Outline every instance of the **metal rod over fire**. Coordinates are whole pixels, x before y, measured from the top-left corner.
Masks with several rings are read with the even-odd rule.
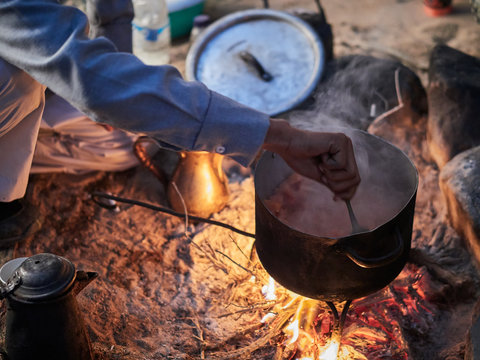
[[[347,300],[344,305],[343,309],[340,315],[339,314],[334,303],[330,301],[325,301],[330,308],[333,314],[334,318],[334,325],[332,330],[331,339],[331,343],[336,343],[338,346],[336,350],[336,353],[334,357],[336,359],[338,355],[339,346],[341,341],[342,334],[348,310],[351,304],[352,300]]]

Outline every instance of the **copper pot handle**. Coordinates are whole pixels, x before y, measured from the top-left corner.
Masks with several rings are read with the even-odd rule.
[[[162,184],[167,188],[168,182],[168,177],[165,172],[160,169],[154,165],[152,160],[148,153],[143,145],[145,143],[152,143],[158,146],[159,148],[163,148],[156,140],[146,136],[140,136],[135,142],[133,146],[134,153],[137,158],[142,165],[153,173]]]
[[[398,226],[395,226],[394,236],[396,240],[395,248],[387,254],[380,256],[372,258],[361,256],[351,247],[347,245],[342,244],[337,246],[337,251],[343,253],[352,261],[357,265],[363,268],[376,268],[384,266],[390,264],[399,258],[402,254],[404,250],[405,246],[405,242],[399,230]]]

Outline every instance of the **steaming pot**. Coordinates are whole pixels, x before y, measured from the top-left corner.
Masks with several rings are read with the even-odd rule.
[[[9,360],[29,360],[33,358],[55,360],[92,360],[90,343],[75,296],[92,280],[98,275],[93,272],[75,271],[74,265],[67,259],[51,254],[44,253],[28,257],[19,264],[18,258],[8,262],[0,269],[1,283],[0,296],[7,299],[6,328],[5,342],[7,355]]]
[[[269,274],[279,283],[294,292],[310,298],[329,301],[340,301],[362,297],[381,289],[391,282],[402,270],[407,260],[410,248],[415,202],[418,183],[418,176],[415,166],[401,150],[377,137],[360,130],[346,131],[347,135],[351,136],[356,154],[361,154],[365,163],[358,163],[360,174],[362,178],[361,186],[383,186],[393,193],[403,195],[399,202],[403,205],[390,220],[369,231],[338,238],[324,237],[299,231],[287,225],[277,218],[267,207],[264,202],[285,179],[293,172],[281,158],[270,152],[264,152],[255,169],[255,187],[256,247],[261,263]]]

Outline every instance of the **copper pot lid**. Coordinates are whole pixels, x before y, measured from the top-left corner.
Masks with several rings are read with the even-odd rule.
[[[273,116],[292,109],[302,103],[314,90],[323,73],[325,58],[323,45],[319,37],[309,25],[299,18],[284,12],[268,9],[255,9],[237,12],[219,19],[202,32],[192,45],[186,58],[186,80],[198,80],[214,91],[231,98],[243,104]]]

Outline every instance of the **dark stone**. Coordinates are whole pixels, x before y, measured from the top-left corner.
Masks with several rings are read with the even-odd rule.
[[[465,353],[464,360],[476,360],[480,359],[480,300],[475,306],[472,318],[472,325],[468,332],[466,342],[465,349]]]
[[[475,17],[477,22],[480,23],[480,0],[471,0],[471,7],[472,13],[473,13]]]
[[[377,58],[371,56],[351,55],[333,60],[327,63],[322,80],[314,92],[311,101],[301,109],[311,113],[307,114],[295,113],[291,120],[294,124],[301,121],[302,116],[312,119],[312,113],[316,114],[315,122],[324,126],[346,126],[366,130],[374,119],[399,105],[395,83],[395,73],[398,69],[399,88],[404,107],[409,109],[415,115],[411,119],[418,119],[427,113],[427,105],[426,92],[416,74],[411,70],[397,61]],[[372,112],[372,104],[376,110]]]
[[[480,146],[457,155],[444,166],[440,173],[440,187],[447,205],[449,220],[457,232],[465,238],[470,249],[471,253],[476,260],[477,265],[480,267]]]
[[[438,45],[432,51],[430,61],[428,95],[429,112],[427,141],[433,158],[440,168],[456,155],[480,144],[480,60],[445,45]]]

